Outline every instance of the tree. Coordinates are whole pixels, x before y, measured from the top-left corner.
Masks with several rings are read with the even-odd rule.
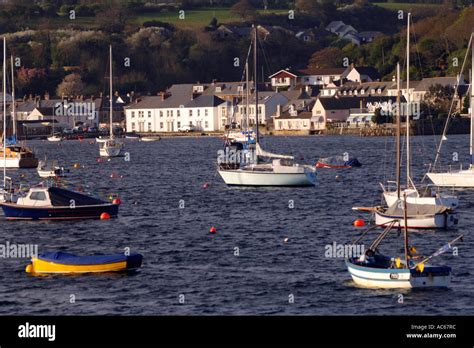
[[[342,67],[343,59],[344,55],[342,49],[335,47],[328,47],[314,53],[311,57],[309,63],[308,68],[327,68]]]
[[[445,86],[438,84],[436,84],[429,87],[428,91],[425,95],[421,106],[423,110],[427,110],[435,115],[439,115],[446,114],[449,112],[453,97],[454,97],[454,88],[450,85]]]
[[[66,75],[61,83],[57,88],[56,94],[59,96],[78,96],[83,94],[85,86],[80,75],[76,73]]]
[[[253,17],[255,13],[255,9],[250,0],[241,0],[238,2],[230,8],[230,12],[235,15],[245,20]]]

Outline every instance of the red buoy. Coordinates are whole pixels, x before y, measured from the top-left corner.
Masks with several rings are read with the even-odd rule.
[[[365,221],[362,219],[356,219],[354,222],[354,226],[357,227],[364,227],[365,225]]]
[[[204,188],[208,188],[210,186],[209,183],[205,182],[207,183],[204,183],[202,187]]]
[[[215,227],[213,227],[215,226],[211,227],[209,232],[212,233],[216,233],[216,231],[217,231]]]
[[[118,205],[120,205],[122,203],[120,199],[121,198],[117,198],[113,199],[112,203]]]
[[[105,212],[101,214],[100,217],[101,220],[106,220],[110,219],[110,214],[109,214]]]

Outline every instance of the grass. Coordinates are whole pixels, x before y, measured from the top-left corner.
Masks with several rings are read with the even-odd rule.
[[[373,5],[396,11],[397,10],[401,10],[405,11],[413,9],[436,9],[441,5],[437,4],[431,4],[409,3],[405,3],[387,2],[385,3],[382,2],[378,3],[373,3]]]
[[[213,17],[216,17],[219,23],[240,22],[242,21],[242,19],[231,14],[229,8],[204,8],[197,10],[191,10],[185,11],[185,18],[180,20],[178,12],[157,12],[139,16],[134,19],[134,23],[141,24],[144,22],[154,20],[169,23],[177,27],[193,29],[202,28],[208,25],[211,21]],[[288,10],[270,10],[266,12],[262,11],[257,11],[261,14],[271,13],[278,14],[286,14]]]

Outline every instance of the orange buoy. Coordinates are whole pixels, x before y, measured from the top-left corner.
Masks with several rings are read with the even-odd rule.
[[[105,212],[101,214],[100,217],[101,220],[106,220],[110,219],[110,214],[109,214]]]
[[[217,231],[215,227],[213,227],[215,226],[211,227],[209,232],[212,233],[216,233],[216,231]]]
[[[74,166],[75,169],[77,169],[81,168],[81,165],[79,163],[75,163]]]
[[[116,199],[113,199],[112,203],[118,205],[119,205],[123,202],[118,198],[114,198]]]
[[[364,227],[365,225],[365,221],[362,219],[356,219],[354,222],[354,226],[357,227]]]

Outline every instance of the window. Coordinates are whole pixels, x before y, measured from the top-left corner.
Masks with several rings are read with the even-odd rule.
[[[180,110],[177,110],[177,117],[180,117]]]
[[[262,113],[262,107],[260,106],[258,106],[258,112],[260,116]]]
[[[139,111],[139,117],[144,117],[144,111]]]
[[[152,130],[152,124],[150,121],[148,124],[148,131],[151,132]]]
[[[170,112],[171,117],[173,117],[174,112],[173,111],[172,109]]]
[[[134,131],[135,131],[136,127],[135,129],[135,124],[133,121],[131,124],[131,130]]]
[[[208,126],[208,121],[205,121],[205,128],[208,128],[209,124]]]
[[[208,116],[208,109],[205,109],[205,116]]]
[[[163,122],[160,122],[160,129],[163,129]]]
[[[46,201],[46,196],[45,192],[41,192],[43,191],[39,192],[33,192],[30,194],[30,198],[31,200],[35,200]]]
[[[167,110],[167,117],[170,117],[170,112],[171,111]]]
[[[227,113],[225,112],[227,111],[226,107],[222,107],[221,109],[222,117],[226,117]]]
[[[190,125],[192,128],[193,124],[191,120],[189,123],[189,127]]]
[[[181,126],[181,122],[178,121],[177,124],[177,125],[178,130]]]
[[[160,110],[160,117],[163,117],[163,111]]]
[[[189,116],[192,117],[193,115],[193,111],[191,110],[189,110]]]
[[[282,129],[283,127],[283,122],[281,121],[278,122],[279,126],[279,129]]]
[[[200,109],[198,109],[197,111],[197,115],[199,118],[200,114]]]
[[[133,110],[131,113],[131,118],[135,118],[135,113]]]

